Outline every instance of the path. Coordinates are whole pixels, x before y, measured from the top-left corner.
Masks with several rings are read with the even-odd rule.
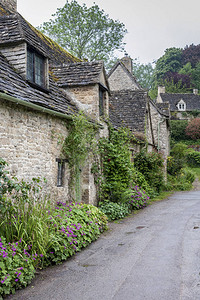
[[[62,265],[49,268],[41,272],[29,287],[24,290],[17,292],[15,296],[11,296],[6,299],[20,300],[117,300],[200,300],[200,191],[194,191],[188,192],[179,192],[163,201],[152,204],[137,214],[123,220],[120,224],[112,223],[109,231],[105,233],[95,242],[86,249],[69,260]]]

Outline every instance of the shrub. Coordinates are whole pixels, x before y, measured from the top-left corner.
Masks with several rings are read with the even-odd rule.
[[[182,140],[187,140],[188,138],[188,137],[185,132],[187,125],[188,125],[188,121],[186,120],[172,120],[170,121],[171,129],[171,138],[175,140],[177,142],[181,141]]]
[[[134,156],[134,165],[137,170],[143,174],[146,180],[151,187],[155,189],[156,192],[160,192],[161,189],[164,183],[164,168],[162,154],[155,152],[148,153],[144,150]]]
[[[101,199],[106,199],[110,200],[114,202],[120,201],[121,195],[123,191],[127,189],[130,184],[132,178],[133,172],[133,164],[130,160],[130,152],[129,148],[130,144],[130,132],[128,129],[124,128],[117,130],[110,128],[110,134],[109,138],[104,138],[100,139],[99,144],[99,152],[101,156],[102,175],[100,187],[100,193]]]
[[[17,289],[27,285],[34,276],[35,267],[42,267],[51,264],[59,263],[89,244],[99,236],[101,232],[107,228],[107,217],[97,208],[91,205],[70,202],[69,204],[59,202],[55,205],[44,198],[39,197],[40,186],[39,185],[40,179],[35,179],[32,183],[20,182],[13,178],[11,180],[5,170],[6,163],[0,159],[0,203],[1,207],[0,218],[0,231],[2,236],[0,242],[0,276],[1,280],[0,287],[0,291],[1,295],[12,293]]]
[[[200,167],[200,152],[195,151],[191,149],[191,150],[187,152],[186,156],[188,165],[194,167]]]
[[[145,178],[143,174],[136,169],[134,168],[132,180],[132,186],[138,186],[143,190],[145,191],[147,195],[151,198],[155,196],[156,194],[155,190],[151,187],[150,186],[146,179]]]
[[[167,170],[170,175],[175,175],[179,173],[182,168],[186,166],[187,161],[186,156],[186,154],[188,150],[187,145],[186,145],[182,143],[177,143],[172,149],[170,153],[170,157],[168,157],[167,166]]]
[[[165,189],[168,190],[180,190],[182,191],[189,190],[192,188],[192,184],[195,179],[195,177],[194,173],[187,169],[188,168],[183,168],[179,174],[175,176],[173,176],[169,174],[168,176],[168,180],[166,186],[165,184]]]
[[[127,216],[130,212],[130,207],[128,204],[122,203],[117,203],[111,202],[107,200],[103,201],[105,202],[99,202],[99,209],[107,216],[109,221],[125,218],[123,217]]]
[[[132,211],[133,210],[137,210],[145,207],[147,204],[150,198],[149,197],[144,190],[143,190],[139,187],[138,186],[134,186],[124,192],[122,200],[124,203],[128,204]]]
[[[52,233],[52,240],[49,245],[47,255],[45,259],[47,260],[47,264],[54,263],[59,263],[76,253],[93,241],[97,239],[101,232],[107,229],[107,219],[103,212],[96,207],[92,205],[77,203],[72,202],[68,204],[60,202],[58,202],[55,208],[51,211],[49,211],[49,226]]]
[[[200,118],[196,118],[192,120],[191,120],[187,126],[185,132],[187,136],[194,140],[200,139]]]
[[[34,276],[35,270],[33,263],[35,258],[29,254],[27,249],[24,249],[22,245],[21,240],[17,242],[13,243],[7,243],[4,237],[0,236],[0,276],[1,280],[0,285],[0,295],[7,295],[14,292],[17,289],[27,286],[31,281]]]

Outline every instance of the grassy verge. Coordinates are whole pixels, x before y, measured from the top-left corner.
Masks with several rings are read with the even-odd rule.
[[[175,192],[173,191],[164,191],[162,192],[157,196],[151,199],[149,202],[150,206],[153,202],[161,201],[169,197],[170,196]]]

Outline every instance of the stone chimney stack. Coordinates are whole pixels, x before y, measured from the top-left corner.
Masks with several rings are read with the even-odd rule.
[[[193,89],[193,94],[198,95],[198,89]]]
[[[160,94],[165,93],[165,86],[158,86],[158,94],[156,102],[159,103],[163,103],[162,99]]]
[[[133,69],[132,64],[132,60],[128,55],[124,55],[126,56],[122,58],[121,61],[129,71],[132,75]]]
[[[17,11],[17,0],[0,0],[0,3],[8,10],[12,13],[16,13]]]

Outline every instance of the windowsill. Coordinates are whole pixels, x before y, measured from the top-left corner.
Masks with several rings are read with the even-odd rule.
[[[27,83],[32,87],[46,93],[49,93],[52,92],[48,89],[35,83],[31,81],[27,80]]]

